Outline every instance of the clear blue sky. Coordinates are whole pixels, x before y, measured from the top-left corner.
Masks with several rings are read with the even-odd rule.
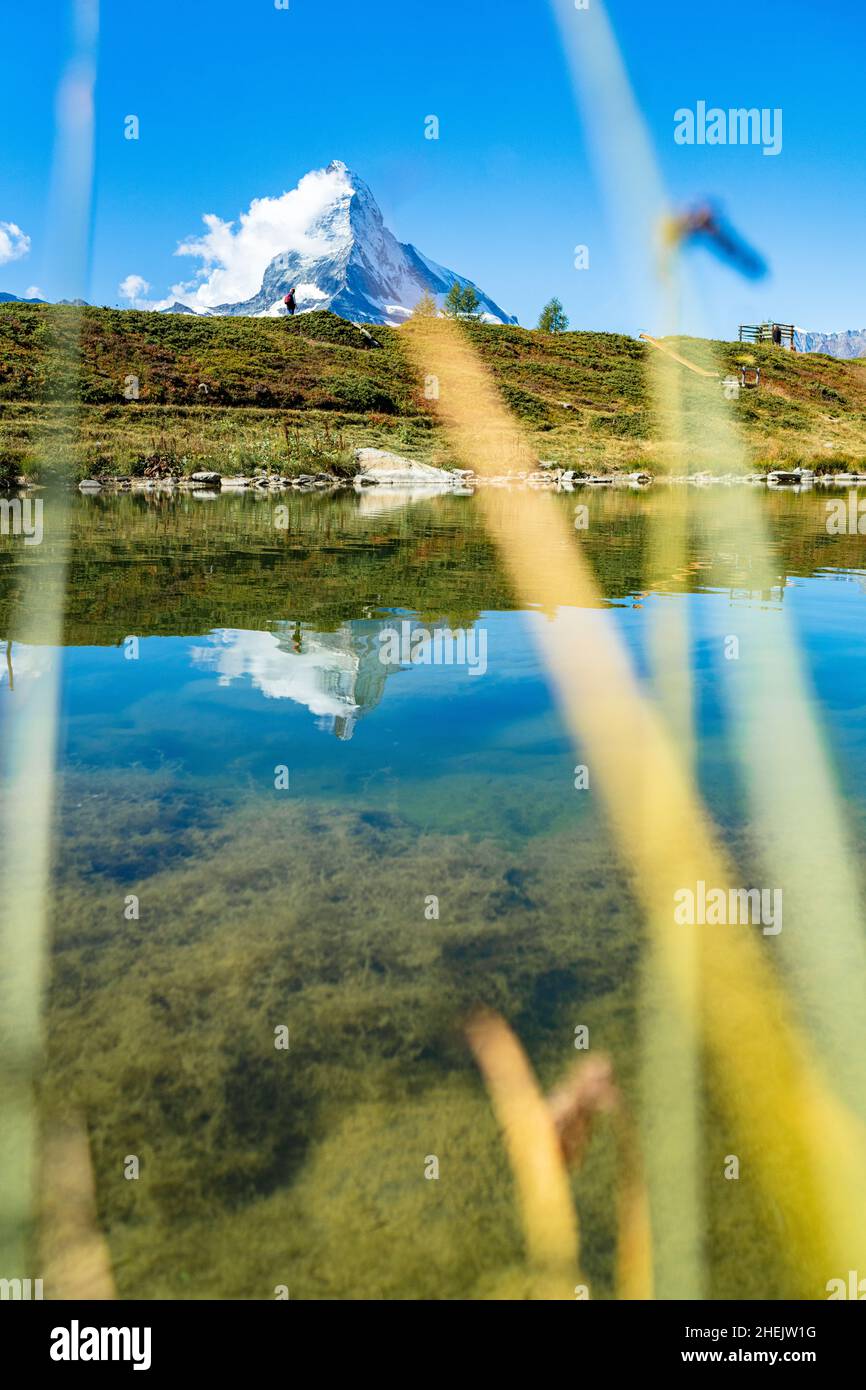
[[[179,241],[201,232],[204,212],[234,219],[256,196],[281,194],[309,170],[341,157],[370,184],[397,236],[470,278],[528,325],[552,293],[561,296],[574,327],[651,331],[624,285],[582,130],[569,72],[548,0],[295,0],[285,12],[269,0],[103,0],[100,26],[94,238],[89,300],[117,304],[119,281],[138,273],[161,295],[195,268],[172,254]],[[708,260],[692,257],[706,306],[690,329],[730,337],[738,322],[768,316],[823,330],[866,326],[863,255],[866,190],[859,168],[866,145],[866,108],[862,99],[866,9],[848,0],[772,0],[749,5],[609,0],[609,11],[672,198],[684,202],[712,194],[772,264],[772,277],[756,288]],[[53,299],[70,292],[43,258],[53,135],[53,91],[69,49],[68,0],[48,5],[4,5],[0,26],[4,59],[0,99],[0,223],[15,223],[32,241],[28,255],[0,265],[0,289],[20,294],[33,285]],[[676,146],[672,113],[701,99],[710,105],[783,108],[783,150],[775,159],[752,147]],[[438,142],[423,139],[423,117],[435,113],[442,123]],[[590,271],[573,269],[574,246],[590,245]],[[140,116],[141,140],[123,139],[124,116]]]

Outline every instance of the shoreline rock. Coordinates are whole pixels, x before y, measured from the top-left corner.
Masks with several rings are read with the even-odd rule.
[[[459,485],[464,480],[451,471],[415,461],[387,451],[371,448],[360,448],[355,450],[355,459],[359,470],[353,481],[357,490],[373,485],[400,486],[429,486],[451,488]]]

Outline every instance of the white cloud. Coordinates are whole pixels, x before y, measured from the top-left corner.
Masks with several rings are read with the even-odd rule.
[[[118,287],[118,291],[121,297],[132,302],[143,300],[150,290],[152,285],[138,274],[128,274]]]
[[[354,696],[360,665],[359,655],[353,650],[351,627],[346,623],[334,633],[322,634],[305,629],[303,636],[305,651],[299,654],[289,647],[287,634],[291,624],[283,623],[279,633],[232,629],[219,630],[209,635],[210,647],[192,647],[190,656],[195,664],[216,671],[221,687],[246,678],[269,699],[288,699],[305,706],[316,716],[354,716],[360,707]]]
[[[30,237],[23,232],[21,228],[12,222],[0,221],[0,265],[22,258],[28,254],[31,246]]]
[[[24,298],[27,299],[31,298],[42,299],[46,298],[45,297],[44,293],[39,286],[31,285],[24,292]]]
[[[14,688],[16,702],[27,700],[34,689],[34,683],[56,670],[58,655],[58,649],[47,646],[38,647],[11,643],[11,654],[7,653],[0,667],[0,687],[9,682],[10,668],[11,666],[11,684]]]
[[[329,244],[327,232],[313,225],[334,200],[352,189],[344,166],[337,164],[328,169],[311,172],[302,178],[297,188],[279,196],[255,199],[237,222],[227,222],[212,213],[202,217],[208,231],[202,236],[181,243],[175,254],[200,258],[203,263],[192,282],[174,287],[171,293],[191,308],[200,309],[246,300],[259,291],[266,267],[277,254],[294,250],[302,255],[319,256],[327,252]]]
[[[130,306],[141,311],[158,311],[171,307],[178,299],[182,300],[185,289],[183,285],[175,285],[166,297],[159,299],[152,299],[147,297],[152,287],[150,283],[141,276],[130,273],[118,286],[118,294],[129,302]]]

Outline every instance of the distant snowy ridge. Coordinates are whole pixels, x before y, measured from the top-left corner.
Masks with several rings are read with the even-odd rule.
[[[849,359],[866,357],[866,329],[854,330],[847,330],[829,334],[809,331],[797,328],[795,332],[795,345],[798,351],[822,353],[838,358]]]

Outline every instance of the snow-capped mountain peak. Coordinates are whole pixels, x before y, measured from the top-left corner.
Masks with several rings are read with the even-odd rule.
[[[338,159],[325,168],[306,176],[297,187],[298,206],[310,206],[310,216],[294,221],[286,249],[273,256],[265,267],[259,291],[246,300],[210,307],[215,314],[273,316],[283,313],[283,298],[294,287],[299,312],[325,308],[354,321],[397,324],[409,316],[422,296],[429,293],[441,304],[454,282],[464,287],[473,283],[422,255],[413,245],[400,243],[386,225],[369,185]],[[480,300],[480,313],[492,322],[517,322],[473,284]],[[307,191],[313,186],[315,199]]]

